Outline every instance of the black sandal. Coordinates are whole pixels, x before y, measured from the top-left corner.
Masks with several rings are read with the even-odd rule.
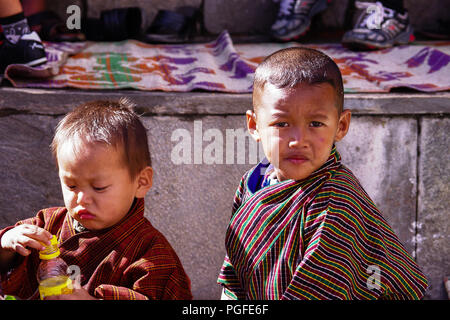
[[[142,15],[140,7],[129,7],[125,8],[119,8],[101,11],[100,19],[90,18],[82,19],[82,29],[85,34],[87,39],[93,41],[120,41],[128,39],[138,39],[141,34],[141,29]]]
[[[187,42],[196,30],[197,26],[196,26],[198,18],[198,9],[190,6],[179,7],[176,11],[164,10],[160,10],[150,26],[147,30],[143,40],[149,43],[180,43]]]

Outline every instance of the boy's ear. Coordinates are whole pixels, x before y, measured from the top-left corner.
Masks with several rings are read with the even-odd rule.
[[[148,192],[152,185],[153,179],[153,169],[149,166],[148,166],[143,169],[142,169],[137,178],[137,182],[138,184],[135,196],[137,198],[144,198],[147,192]]]
[[[247,128],[249,133],[256,142],[259,142],[260,140],[260,136],[257,130],[256,118],[256,114],[255,112],[251,110],[247,110],[246,115],[247,124]]]
[[[347,133],[348,132],[351,119],[351,111],[349,110],[343,110],[340,116],[340,118],[338,124],[337,132],[335,138],[335,142],[342,140]]]

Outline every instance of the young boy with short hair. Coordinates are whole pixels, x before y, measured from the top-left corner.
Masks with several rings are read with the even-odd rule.
[[[66,115],[58,124],[52,144],[52,151],[57,163],[65,207],[42,209],[35,217],[21,221],[0,231],[0,258],[1,286],[5,294],[14,295],[23,299],[38,298],[36,272],[39,262],[38,251],[44,249],[43,244],[48,244],[52,234],[57,235],[62,259],[69,265],[79,266],[80,271],[79,284],[75,282],[73,294],[47,297],[51,299],[191,299],[190,282],[175,252],[164,236],[144,217],[144,197],[152,185],[153,173],[145,128],[133,110],[133,105],[124,98],[118,102],[106,101],[96,101],[83,104]]]
[[[343,165],[335,144],[345,136],[349,128],[351,112],[343,109],[343,84],[339,69],[332,59],[319,51],[306,48],[288,48],[276,52],[265,59],[256,69],[253,93],[253,111],[247,111],[247,124],[250,135],[257,141],[261,141],[266,158],[243,176],[235,196],[230,223],[226,235],[226,256],[217,282],[223,285],[223,299],[421,299],[427,287],[427,280],[417,265],[350,170]]]

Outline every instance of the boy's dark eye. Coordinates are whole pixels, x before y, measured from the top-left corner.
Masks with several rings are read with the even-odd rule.
[[[323,123],[316,121],[312,121],[310,125],[312,127],[320,127],[324,124]]]
[[[106,189],[108,187],[104,186],[106,187],[94,187],[92,188],[96,191],[102,191]]]
[[[279,123],[275,123],[274,126],[279,127],[287,127],[288,125],[288,123],[286,122],[277,122]]]
[[[67,188],[71,190],[74,190],[76,187],[77,186],[71,185],[67,185]]]

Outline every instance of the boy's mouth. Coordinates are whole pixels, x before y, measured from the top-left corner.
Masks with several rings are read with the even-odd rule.
[[[80,209],[82,210],[78,210],[77,213],[78,217],[83,220],[86,220],[95,218],[95,215],[94,215],[87,210],[85,209]]]
[[[300,164],[305,162],[308,161],[308,158],[305,156],[301,154],[290,154],[286,156],[285,155],[284,159],[294,164]]]

